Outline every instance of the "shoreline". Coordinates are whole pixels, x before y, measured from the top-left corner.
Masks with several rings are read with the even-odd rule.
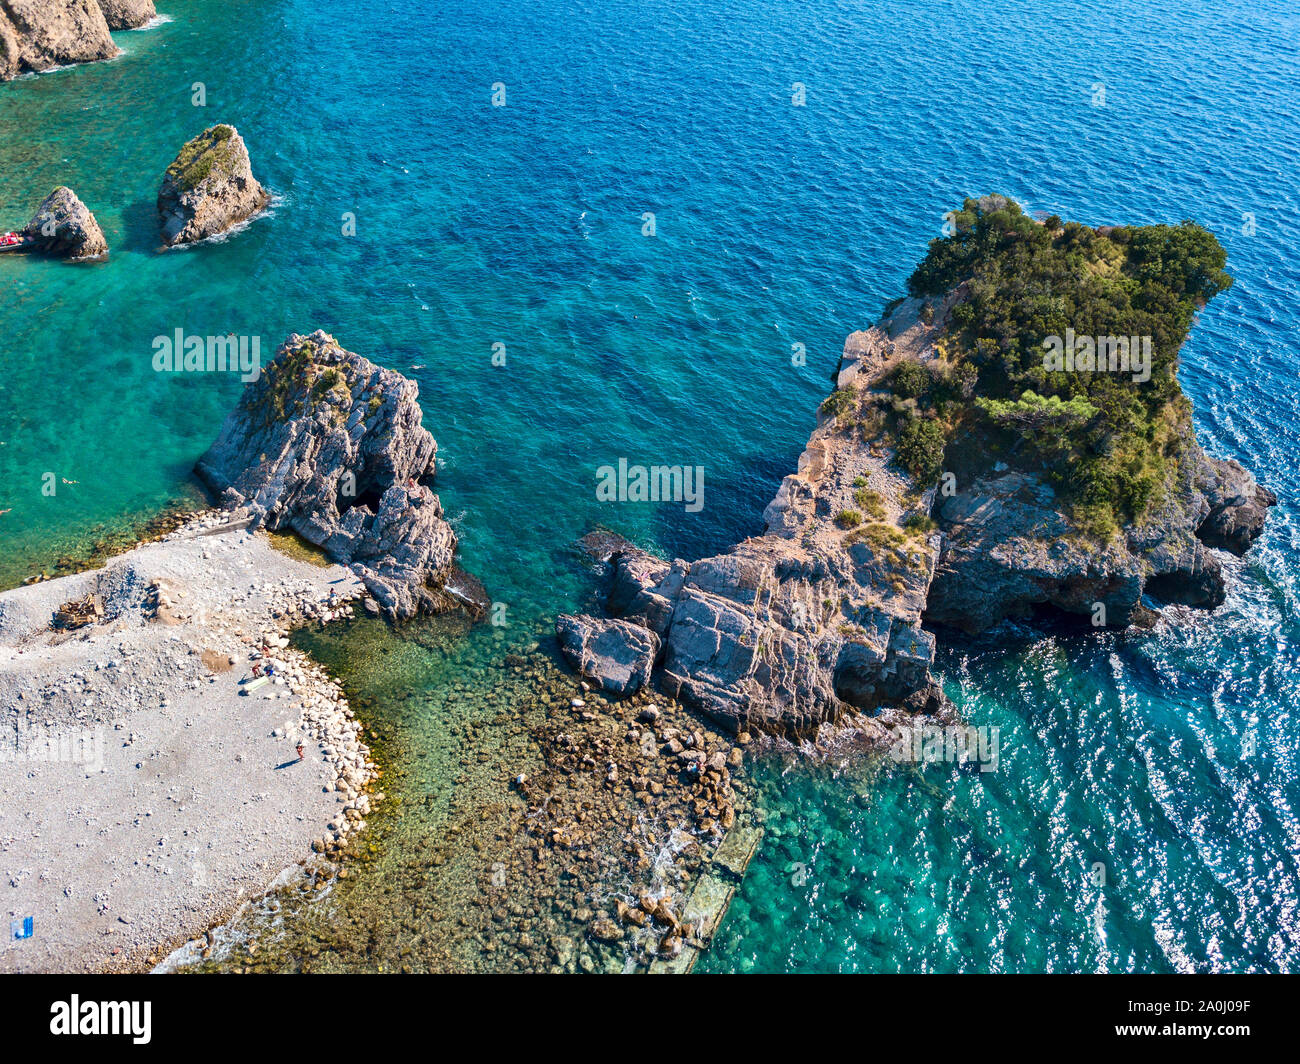
[[[226,921],[300,865],[321,866],[358,831],[381,796],[367,793],[380,774],[340,686],[307,655],[288,646],[288,632],[297,624],[349,616],[364,587],[347,568],[297,559],[274,547],[266,534],[230,525],[220,513],[207,512],[151,543],[143,543],[98,568],[0,592],[0,690],[7,705],[0,787],[9,799],[0,813],[0,865],[11,921],[34,916],[34,936],[0,949],[0,971],[143,971]],[[60,632],[49,618],[74,603],[86,603],[92,623]],[[269,661],[278,675],[262,684],[245,683]]]
[[[406,692],[368,712],[368,724],[385,751],[387,799],[375,824],[345,858],[346,875],[323,882],[295,873],[216,931],[210,957],[184,945],[156,970],[205,973],[472,972],[646,971],[657,959],[687,961],[708,944],[731,895],[695,889],[716,867],[714,853],[735,830],[762,820],[752,806],[741,747],[679,704],[643,692],[626,701],[609,699],[569,674],[552,651],[536,646],[505,656],[482,677],[464,676],[474,693],[429,688],[427,701],[413,707]],[[421,824],[419,839],[409,837],[412,817]]]
[[[75,532],[76,539],[67,549],[57,553],[53,561],[46,564],[28,565],[25,570],[17,567],[0,577],[0,594],[19,588],[80,574],[102,568],[123,555],[141,546],[162,541],[167,536],[215,509],[207,492],[195,478],[189,478],[179,486],[191,493],[189,498],[178,497],[159,506],[119,518],[119,523],[108,528],[105,520],[91,528],[83,528]],[[27,575],[18,577],[23,570]]]

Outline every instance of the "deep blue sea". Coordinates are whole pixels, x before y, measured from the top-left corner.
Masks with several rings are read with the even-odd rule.
[[[325,328],[348,347],[419,380],[426,423],[440,444],[439,492],[462,537],[463,562],[529,632],[591,593],[568,545],[598,523],[670,555],[695,558],[761,531],[761,512],[802,449],[846,335],[873,322],[964,196],[1000,191],[1034,210],[1095,224],[1199,221],[1220,237],[1236,285],[1204,311],[1184,351],[1181,375],[1206,450],[1242,461],[1282,497],[1259,547],[1236,563],[1228,603],[1214,614],[1175,610],[1154,633],[1089,636],[1007,626],[977,641],[945,641],[938,672],[971,721],[1002,729],[999,771],[875,771],[794,757],[757,768],[770,831],[704,967],[713,971],[1300,970],[1300,565],[1297,561],[1300,283],[1300,13],[1291,2],[936,0],[498,3],[158,0],[170,23],[118,36],[122,59],[0,85],[0,229],[20,226],[55,184],[70,184],[102,222],[113,253],[105,264],[77,266],[7,256],[0,259],[0,573],[6,585],[194,493],[187,473],[237,396],[239,380],[154,374],[151,339],[175,331],[259,335],[267,353],[289,332]],[[183,142],[216,121],[237,125],[276,208],[228,241],[159,254],[152,206],[163,170]],[[598,503],[594,470],[618,460],[704,466],[705,506]],[[57,495],[41,494],[43,473],[56,474]]]

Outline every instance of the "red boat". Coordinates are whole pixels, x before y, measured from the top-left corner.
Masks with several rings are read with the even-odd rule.
[[[16,250],[23,248],[29,243],[21,233],[17,232],[9,232],[5,233],[0,233],[0,252]]]

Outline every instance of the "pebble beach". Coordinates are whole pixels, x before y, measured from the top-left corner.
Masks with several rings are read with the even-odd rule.
[[[10,920],[34,919],[35,937],[8,941],[0,954],[0,971],[129,971],[146,969],[183,941],[203,934],[298,863],[328,860],[360,829],[379,798],[372,786],[379,772],[341,688],[287,640],[293,625],[349,617],[362,586],[346,568],[292,557],[263,534],[226,526],[223,513],[199,514],[160,541],[142,545],[95,570],[32,584],[0,594],[0,699],[6,709],[0,755],[0,879]],[[55,618],[66,604],[90,602],[98,613],[92,623],[61,630]]]

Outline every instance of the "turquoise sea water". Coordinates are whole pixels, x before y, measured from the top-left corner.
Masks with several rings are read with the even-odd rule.
[[[347,346],[415,378],[442,460],[438,489],[462,536],[463,559],[524,632],[590,592],[567,546],[598,522],[666,553],[696,558],[761,530],[761,511],[805,442],[845,335],[874,321],[963,195],[1002,191],[1032,209],[1096,224],[1200,220],[1223,241],[1237,284],[1204,312],[1185,351],[1181,377],[1207,450],[1242,460],[1283,498],[1259,547],[1239,564],[1228,605],[1213,615],[1179,612],[1154,634],[1092,636],[1008,627],[975,642],[946,637],[939,671],[973,722],[1002,728],[999,772],[867,773],[801,761],[761,767],[772,830],[705,966],[712,970],[1290,970],[1300,967],[1300,750],[1296,541],[1297,337],[1300,332],[1300,96],[1295,77],[1300,18],[1289,3],[1116,3],[1101,11],[1061,2],[624,3],[466,5],[399,0],[349,16],[336,5],[283,0],[248,9],[209,0],[166,0],[170,24],[120,36],[124,58],[0,86],[0,228],[19,227],[53,185],[70,184],[98,216],[113,250],[107,263],[81,266],[0,257],[0,576],[6,585],[192,493],[186,474],[238,394],[238,380],[154,374],[151,339],[175,331],[260,335],[266,354],[289,332],[325,328]],[[183,141],[218,120],[239,127],[275,211],[223,243],[159,254],[152,206],[162,172]],[[705,466],[705,509],[596,502],[595,469],[618,460]]]

